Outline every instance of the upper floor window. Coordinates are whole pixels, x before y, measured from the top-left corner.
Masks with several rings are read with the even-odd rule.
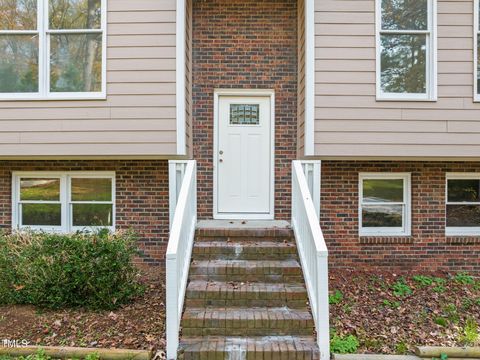
[[[377,99],[396,100],[435,100],[436,96],[435,25],[435,0],[377,0],[377,95]]]
[[[471,235],[480,236],[480,173],[452,173],[447,175],[446,195],[447,199],[446,204],[446,235]]]
[[[105,29],[106,17],[105,0],[0,0],[0,99],[62,99],[103,98],[105,90]]]
[[[480,32],[480,0],[475,0],[474,3],[475,4],[474,15],[475,20],[474,23],[474,52],[475,56],[474,60],[475,64],[474,79],[474,101],[480,101],[480,56],[479,52]]]

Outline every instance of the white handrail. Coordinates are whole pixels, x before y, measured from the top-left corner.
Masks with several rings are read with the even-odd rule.
[[[309,188],[302,164],[302,161],[292,161],[292,224],[304,275],[311,308],[314,319],[317,332],[317,341],[321,355],[321,360],[328,360],[330,357],[329,342],[330,344],[329,325],[328,282],[328,252],[321,228],[320,229],[319,218]]]
[[[184,298],[187,282],[197,219],[196,168],[196,163],[193,159],[186,162],[180,189],[174,212],[166,255],[166,323],[167,357],[169,360],[177,358],[177,351],[179,343],[179,332]]]

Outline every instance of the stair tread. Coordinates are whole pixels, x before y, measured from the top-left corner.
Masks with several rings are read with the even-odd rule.
[[[195,243],[194,247],[199,248],[209,248],[213,247],[218,248],[235,248],[239,247],[262,248],[272,248],[276,249],[281,248],[288,248],[296,251],[296,247],[294,242],[276,241],[267,240],[263,241],[259,240],[245,241],[218,241],[213,240],[209,241],[204,241]]]
[[[217,291],[226,289],[237,290],[243,293],[244,291],[251,292],[299,292],[306,293],[306,288],[304,284],[300,283],[274,283],[258,282],[220,281],[196,280],[191,280],[188,285],[187,291]]]
[[[206,266],[218,266],[233,265],[237,267],[275,267],[296,267],[300,268],[299,262],[295,259],[289,259],[267,260],[240,260],[236,259],[232,260],[226,259],[207,259],[205,260],[193,260],[191,265],[195,267]]]
[[[298,309],[286,307],[261,307],[255,308],[224,307],[220,308],[186,308],[184,314],[184,319],[239,319],[239,318],[248,320],[258,318],[262,314],[266,314],[272,316],[272,320],[313,320],[311,313],[307,308],[303,309]]]
[[[196,337],[182,338],[180,341],[180,349],[186,352],[197,352],[212,351],[229,353],[230,352],[284,352],[286,347],[293,352],[307,352],[318,353],[318,346],[313,336],[290,336],[285,336],[242,337],[222,336],[214,336]]]

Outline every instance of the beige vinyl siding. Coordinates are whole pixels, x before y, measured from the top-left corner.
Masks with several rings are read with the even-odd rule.
[[[298,0],[298,32],[298,84],[298,88],[297,105],[298,109],[297,114],[297,151],[300,158],[304,157],[305,131],[305,0]]]
[[[63,101],[0,101],[0,157],[78,157],[85,156],[166,157],[176,154],[176,89],[175,84],[176,54],[176,4],[175,0],[108,0],[107,29],[107,100]]]
[[[362,158],[407,157],[440,158],[458,157],[467,158],[480,158],[480,104],[473,102],[473,77],[474,72],[473,49],[473,1],[438,0],[438,102],[428,102],[376,101],[375,52],[375,0],[315,0],[315,11],[316,72],[315,79],[315,156],[322,158]]]
[[[192,118],[192,44],[192,31],[193,11],[192,0],[186,0],[186,25],[185,48],[185,90],[186,112],[185,116],[186,122],[186,153],[189,158],[192,158],[193,154]]]

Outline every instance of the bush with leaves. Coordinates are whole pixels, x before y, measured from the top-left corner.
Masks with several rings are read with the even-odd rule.
[[[331,333],[330,345],[330,349],[331,353],[342,354],[355,353],[360,345],[358,340],[356,336],[351,334],[347,336],[343,336],[339,335],[333,330]]]
[[[0,303],[9,304],[29,304],[52,308],[75,307],[86,307],[94,309],[113,309],[137,296],[143,292],[143,288],[138,281],[138,271],[133,264],[133,258],[137,251],[135,234],[128,232],[110,233],[102,230],[96,233],[52,234],[36,232],[17,232],[13,234],[0,234]]]

